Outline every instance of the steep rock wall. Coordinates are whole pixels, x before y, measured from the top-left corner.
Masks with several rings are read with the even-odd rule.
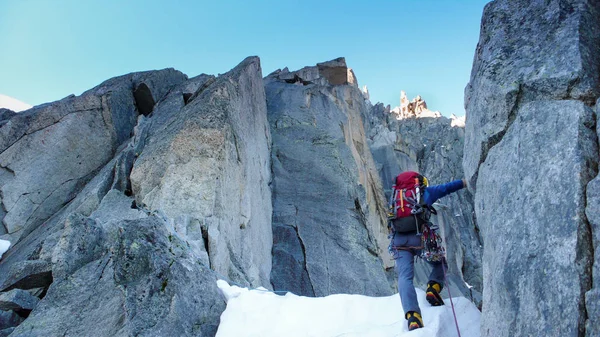
[[[266,103],[259,58],[253,57],[247,59],[231,71],[216,78],[203,76],[190,80],[197,88],[192,96],[184,100],[186,86],[170,94],[163,103],[156,106],[155,119],[141,126],[144,146],[132,169],[131,180],[136,202],[152,211],[159,211],[171,221],[176,230],[190,242],[215,271],[237,282],[254,286],[268,286],[270,277],[272,236],[271,225],[272,212],[270,184],[270,135],[266,117]]]
[[[600,43],[600,4],[596,1],[514,1],[496,0],[486,6],[470,81],[465,91],[467,115],[464,168],[475,196],[475,213],[484,243],[482,336],[598,336],[598,290],[597,279],[592,283],[592,271],[598,269],[595,252],[598,248],[597,188],[598,157],[597,113],[594,106],[599,95]]]
[[[380,238],[385,237],[384,207],[379,179],[365,137],[361,115],[367,108],[363,95],[355,85],[348,84],[346,63],[342,58],[312,67],[306,67],[297,72],[279,71],[268,76],[265,80],[269,121],[273,138],[272,160],[273,164],[273,230],[274,236],[272,281],[274,289],[291,291],[300,295],[321,296],[336,293],[356,293],[368,295],[391,294],[391,289],[386,280],[380,256],[387,244]]]
[[[39,124],[58,125],[61,133],[47,133],[37,146],[23,147],[14,160],[38,156],[45,140],[52,139],[57,148],[69,148],[94,164],[86,180],[56,207],[49,209],[47,218],[27,227],[27,231],[15,232],[4,236],[16,240],[0,261],[0,292],[17,290],[41,299],[33,311],[22,309],[19,314],[29,317],[22,322],[13,322],[0,328],[14,329],[13,336],[72,335],[104,336],[109,335],[214,335],[225,303],[216,287],[217,278],[254,286],[270,286],[271,248],[270,135],[266,117],[266,103],[259,59],[251,56],[231,71],[218,77],[203,75],[191,78],[172,70],[130,74],[109,80],[82,95],[33,109],[23,115],[8,114],[0,129],[4,136],[0,141],[7,144],[28,137],[30,128]],[[61,150],[42,154],[47,167],[34,167],[30,170],[61,170],[47,163],[64,162],[64,172],[80,163],[63,159]],[[81,105],[90,106],[90,115],[100,115],[99,123],[63,123],[71,115],[76,115]],[[39,189],[47,189],[51,181],[33,181]],[[106,141],[98,145],[96,134],[106,135]],[[71,136],[81,137],[71,145]],[[14,313],[0,312],[3,317]]]

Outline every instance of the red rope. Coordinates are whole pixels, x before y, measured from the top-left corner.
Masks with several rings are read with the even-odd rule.
[[[456,315],[455,310],[453,303],[452,297],[450,292],[450,288],[448,282],[446,274],[446,269],[444,263],[444,261],[442,261],[442,266],[444,274],[444,280],[449,296],[453,313],[454,317],[454,319],[457,331],[459,337],[461,337],[460,329],[459,328]]]

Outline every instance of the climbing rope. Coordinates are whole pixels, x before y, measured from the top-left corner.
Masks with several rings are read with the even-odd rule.
[[[459,327],[457,320],[455,309],[453,303],[452,297],[450,291],[450,287],[447,278],[446,270],[444,262],[442,260],[442,267],[444,274],[444,282],[449,295],[452,310],[456,327],[457,331],[459,337],[461,337],[461,335]]]

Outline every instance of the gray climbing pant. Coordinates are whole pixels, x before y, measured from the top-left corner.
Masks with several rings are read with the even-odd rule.
[[[395,249],[392,253],[395,261],[398,278],[398,289],[405,315],[410,311],[421,313],[417,299],[416,291],[413,283],[414,273],[414,266],[415,256],[419,254],[419,249]],[[415,234],[406,234],[397,233],[394,237],[392,243],[394,247],[419,247],[421,244],[421,238]],[[442,262],[427,262],[433,267],[429,277],[429,281],[434,281],[442,285],[444,284],[444,268],[448,268],[444,260],[445,266],[442,266]]]

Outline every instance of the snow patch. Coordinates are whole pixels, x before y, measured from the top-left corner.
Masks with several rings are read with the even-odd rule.
[[[14,98],[4,95],[0,94],[0,108],[5,108],[11,110],[15,112],[19,112],[30,109],[32,106],[26,103],[20,101]]]
[[[226,309],[222,314],[216,337],[254,336],[259,337],[306,337],[310,336],[329,337],[442,337],[458,336],[450,303],[440,307],[432,307],[426,302],[424,290],[416,289],[425,327],[409,332],[404,318],[400,299],[398,294],[386,297],[372,297],[357,295],[339,294],[315,298],[299,296],[289,292],[282,296],[261,288],[252,290],[230,285],[225,281],[220,280],[216,283],[228,302]],[[474,304],[462,297],[452,299],[462,337],[479,337],[480,313]]]
[[[464,128],[465,126],[466,120],[466,116],[461,116],[459,117],[453,114],[452,114],[450,118],[451,120],[451,127],[459,127]]]
[[[9,248],[11,244],[10,241],[0,239],[0,258],[2,258],[2,256]]]

